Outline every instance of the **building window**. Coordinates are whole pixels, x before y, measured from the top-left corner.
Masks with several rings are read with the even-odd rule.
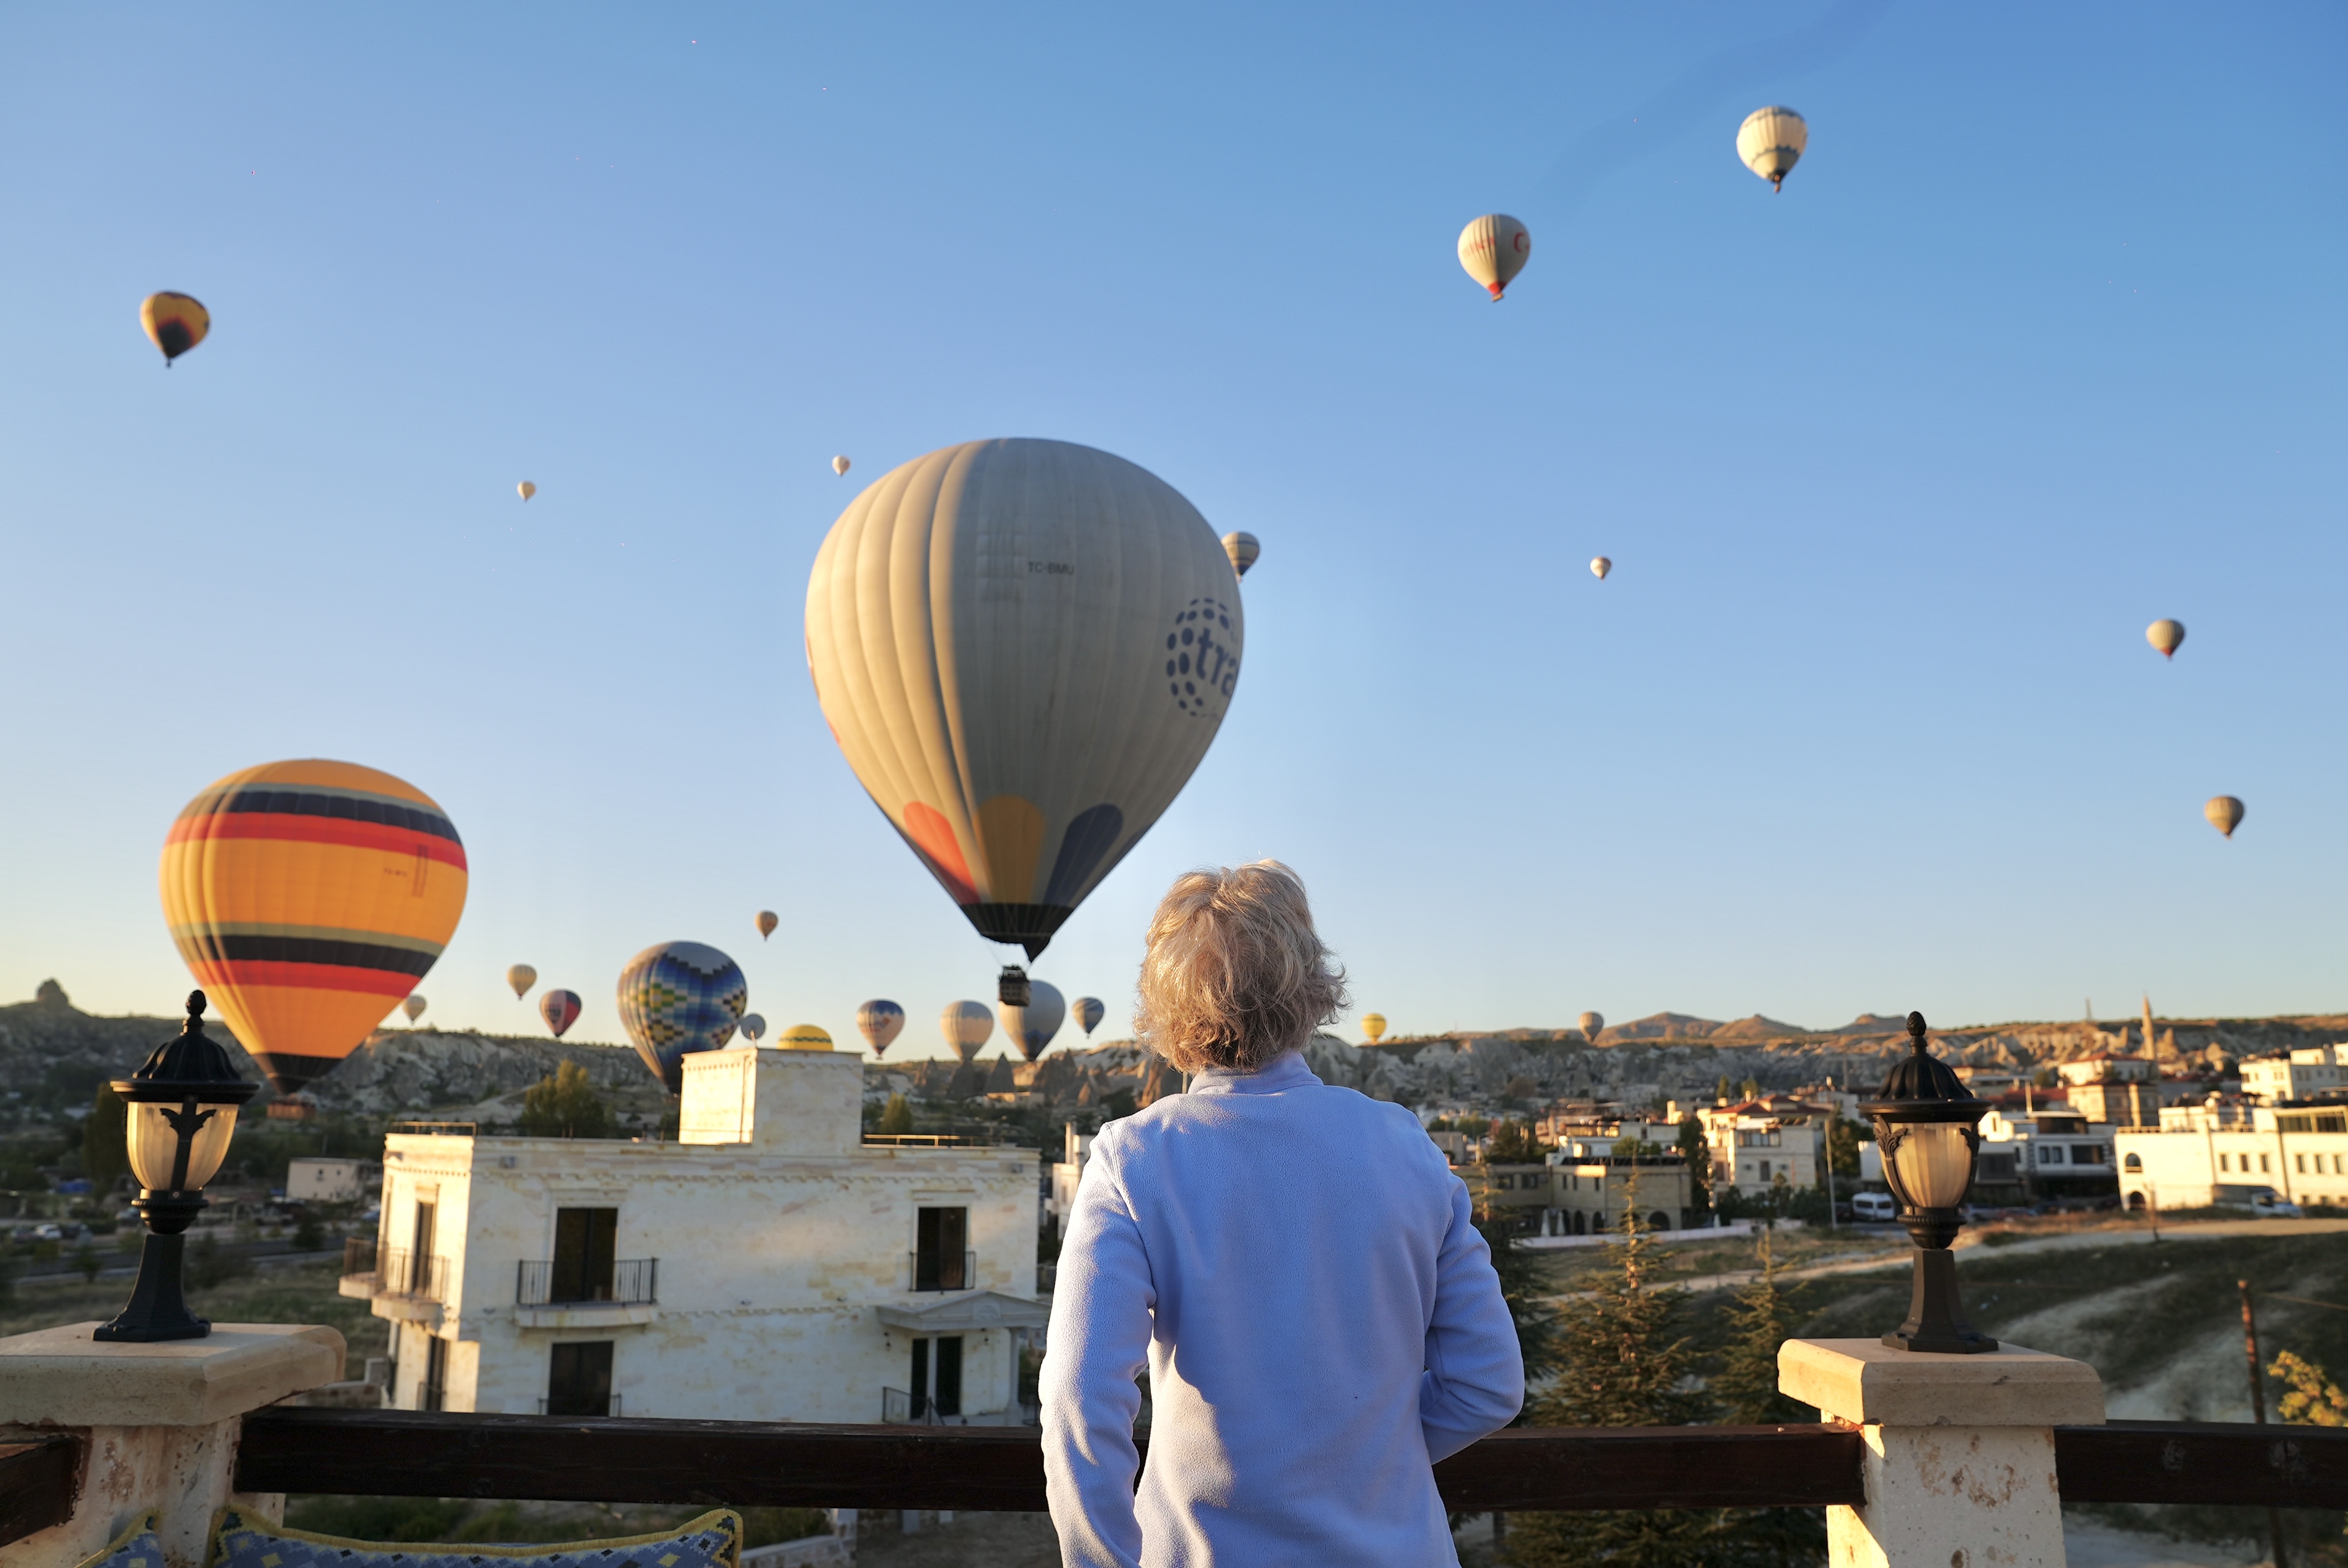
[[[614,1342],[607,1341],[557,1343],[551,1348],[550,1373],[544,1414],[600,1417],[610,1413]]]
[[[964,1289],[970,1287],[966,1207],[926,1208],[917,1210],[917,1245],[914,1258],[914,1289],[927,1291]]]
[[[409,1278],[402,1283],[407,1290],[418,1295],[429,1295],[432,1284],[432,1257],[435,1246],[437,1222],[437,1203],[419,1202],[415,1204],[411,1249],[408,1263]]]
[[[2343,1156],[2335,1153],[2333,1157],[2333,1173],[2348,1173],[2348,1165],[2343,1165]]]
[[[561,1208],[557,1210],[554,1252],[547,1300],[553,1303],[604,1301],[613,1300],[617,1208]]]
[[[936,1417],[958,1417],[961,1413],[963,1337],[958,1336],[912,1339],[911,1372],[911,1419],[919,1421]]]
[[[2306,1156],[2302,1153],[2295,1156],[2297,1173],[2303,1174],[2307,1173]]]
[[[2260,1170],[2261,1173],[2271,1173],[2270,1156],[2263,1153],[2259,1155]]]
[[[426,1368],[418,1389],[417,1409],[427,1411],[439,1411],[445,1408],[447,1341],[435,1335],[427,1338]]]
[[[1770,1180],[1770,1162],[1765,1159],[1758,1162],[1758,1180],[1765,1182]]]
[[[2130,1173],[2140,1173],[2143,1168],[2141,1158],[2137,1153],[2130,1153],[2124,1157],[2124,1169]]]
[[[1511,1174],[1501,1174],[1496,1178],[1494,1184],[1498,1190],[1513,1190],[1515,1184],[1515,1177]]]
[[[2218,1156],[2218,1165],[2220,1173],[2226,1173],[2230,1171],[2229,1155],[2221,1152]]]

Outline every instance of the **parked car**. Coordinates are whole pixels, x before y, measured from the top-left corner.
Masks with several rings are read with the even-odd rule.
[[[2241,1184],[2220,1184],[2216,1189],[2216,1206],[2244,1211],[2260,1218],[2298,1218],[2304,1216],[2300,1205],[2285,1198],[2271,1186],[2255,1186]]]
[[[1859,1193],[1851,1197],[1850,1206],[1854,1219],[1861,1223],[1889,1223],[1897,1218],[1897,1203],[1889,1194]]]

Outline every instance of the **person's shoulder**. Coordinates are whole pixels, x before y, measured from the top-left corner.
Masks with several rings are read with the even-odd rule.
[[[1357,1123],[1365,1135],[1397,1143],[1413,1151],[1422,1148],[1447,1169],[1447,1163],[1415,1113],[1406,1107],[1390,1102],[1378,1101],[1348,1087],[1323,1085],[1324,1105],[1330,1112]]]

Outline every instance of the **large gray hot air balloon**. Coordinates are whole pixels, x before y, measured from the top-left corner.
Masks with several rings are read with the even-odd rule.
[[[994,1015],[984,1004],[973,1000],[962,1000],[948,1004],[942,1015],[942,1030],[947,1042],[966,1064],[973,1061],[994,1030]]]
[[[1043,1054],[1066,1020],[1066,1008],[1061,993],[1046,981],[1029,979],[1030,999],[1025,1006],[1004,1005],[1001,1009],[1001,1020],[1006,1035],[1019,1048],[1027,1061],[1034,1061]]]
[[[842,513],[820,548],[808,584],[806,620],[808,662],[822,710],[849,763],[877,804],[983,936],[1039,954],[1069,915],[1160,815],[1199,764],[1229,707],[1240,668],[1244,625],[1231,564],[1210,526],[1176,490],[1138,466],[1102,451],[1053,440],[1004,439],[953,446],[901,466],[874,482]]]

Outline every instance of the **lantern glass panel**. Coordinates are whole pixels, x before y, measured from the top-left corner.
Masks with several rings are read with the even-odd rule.
[[[196,1105],[194,1114],[203,1119],[195,1132],[184,1181],[175,1189],[172,1182],[180,1136],[170,1120],[182,1112],[182,1103],[132,1102],[127,1130],[129,1163],[137,1180],[150,1192],[193,1191],[208,1185],[224,1160],[236,1126],[237,1108],[233,1105]]]
[[[1885,1162],[1886,1181],[1910,1208],[1953,1208],[1962,1203],[1971,1180],[1972,1157],[1964,1124],[1956,1122],[1909,1123],[1888,1131],[1903,1134]]]

